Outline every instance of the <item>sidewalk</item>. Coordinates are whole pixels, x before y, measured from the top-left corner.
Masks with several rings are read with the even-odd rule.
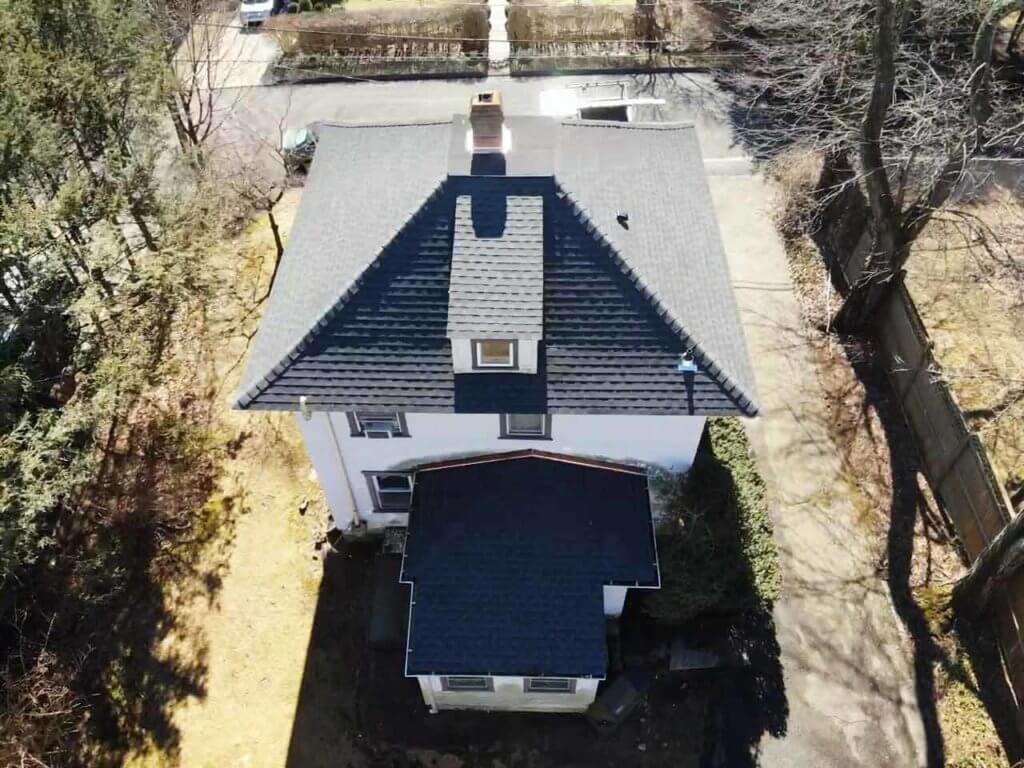
[[[796,299],[789,280],[784,250],[769,216],[770,191],[761,177],[717,172],[709,167],[710,182],[755,371],[763,415],[748,428],[768,486],[783,579],[782,597],[774,610],[789,709],[787,735],[762,742],[761,764],[764,768],[924,766],[924,734],[916,702],[909,644],[892,609],[884,580],[876,574],[863,526],[858,525],[839,478],[839,462],[828,433],[828,417]]]

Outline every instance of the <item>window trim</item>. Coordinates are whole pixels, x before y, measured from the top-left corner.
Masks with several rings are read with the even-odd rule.
[[[557,695],[575,694],[576,690],[576,678],[566,677],[567,678],[544,677],[524,677],[523,682],[523,693],[530,693],[555,694]],[[566,687],[561,689],[547,689],[539,690],[532,687],[535,683],[551,683],[557,681],[566,683]]]
[[[493,677],[489,676],[475,675],[445,675],[440,677],[442,691],[449,692],[494,692],[494,684]],[[479,680],[483,682],[483,687],[461,687],[457,686],[453,688],[450,683],[451,679],[460,680]]]
[[[378,513],[408,514],[411,508],[413,495],[415,488],[415,476],[413,472],[393,471],[363,471],[366,479],[373,504],[373,512]],[[409,504],[404,507],[388,507],[383,505],[377,478],[385,476],[398,476],[405,477],[409,483]],[[384,490],[384,494],[390,493]]]
[[[522,414],[525,415],[540,415],[543,419],[543,433],[525,434],[520,434],[512,432],[509,427],[510,417],[515,414],[503,413],[499,415],[499,439],[524,440],[551,440],[552,424],[552,419],[551,415],[547,413],[537,414]]]
[[[398,432],[392,434],[391,437],[396,438],[400,438],[411,437],[408,428],[404,412],[398,411],[368,411],[350,411],[346,412],[346,416],[350,430],[350,436],[355,437],[366,437],[365,430],[359,417],[360,413],[366,414],[389,415],[393,416],[398,427]]]
[[[471,339],[471,345],[472,365],[474,370],[495,371],[510,371],[517,370],[519,366],[518,339],[498,338]],[[511,364],[485,364],[480,361],[480,356],[479,345],[485,342],[505,342],[510,345],[511,357]]]

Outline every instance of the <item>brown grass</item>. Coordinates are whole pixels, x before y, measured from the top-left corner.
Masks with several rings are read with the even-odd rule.
[[[1008,196],[999,196],[964,207],[960,212],[939,215],[928,227],[916,245],[908,273],[908,284],[935,347],[935,355],[971,427],[981,435],[999,478],[1010,490],[1024,486],[1024,255],[1024,205]]]

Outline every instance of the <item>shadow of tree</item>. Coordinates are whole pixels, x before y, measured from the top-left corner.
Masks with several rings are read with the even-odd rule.
[[[121,766],[131,752],[155,748],[173,758],[179,739],[171,718],[171,706],[188,697],[205,695],[206,653],[202,634],[180,624],[181,610],[198,599],[212,601],[218,591],[232,537],[234,513],[241,499],[219,495],[216,481],[225,449],[209,437],[207,404],[187,398],[168,407],[137,403],[121,423],[111,424],[98,477],[61,519],[58,556],[39,567],[9,613],[15,624],[0,636],[3,646],[22,654],[25,671],[35,660],[46,659],[51,672],[45,684],[50,694],[69,697],[76,705],[58,714],[66,718],[60,727],[80,738],[62,738],[61,753],[51,755],[55,765]]]
[[[943,537],[947,534],[945,522],[934,518],[919,486],[920,463],[911,433],[885,374],[878,365],[870,342],[850,338],[841,340],[847,359],[864,390],[864,409],[874,409],[881,426],[888,458],[892,492],[886,533],[885,576],[893,606],[911,641],[915,692],[924,733],[927,765],[936,768],[947,763],[946,745],[938,710],[937,669],[940,665],[946,676],[975,688],[962,664],[938,643],[925,609],[915,593],[914,580],[915,532],[919,523],[924,535]],[[977,674],[978,685],[975,691],[995,724],[1004,749],[1012,761],[1020,758],[1021,748],[1015,725],[1013,698],[1002,671],[994,639],[986,628],[966,627],[960,621],[956,626],[957,633]]]

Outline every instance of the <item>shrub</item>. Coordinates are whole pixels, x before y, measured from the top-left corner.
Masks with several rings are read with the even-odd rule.
[[[287,6],[287,14],[295,14],[299,12],[299,4],[296,2],[289,2]]]
[[[303,12],[308,12],[313,10],[312,0],[299,0],[299,10]]]
[[[326,10],[327,5],[323,2],[315,2],[313,5],[313,10],[319,12]]]
[[[709,419],[708,432],[689,473],[675,479],[667,491],[671,514],[659,533],[658,540],[662,587],[648,596],[645,609],[657,620],[666,624],[680,624],[701,614],[732,614],[754,607],[768,607],[778,597],[780,580],[775,546],[773,542],[763,480],[759,474],[742,427],[735,419]]]

